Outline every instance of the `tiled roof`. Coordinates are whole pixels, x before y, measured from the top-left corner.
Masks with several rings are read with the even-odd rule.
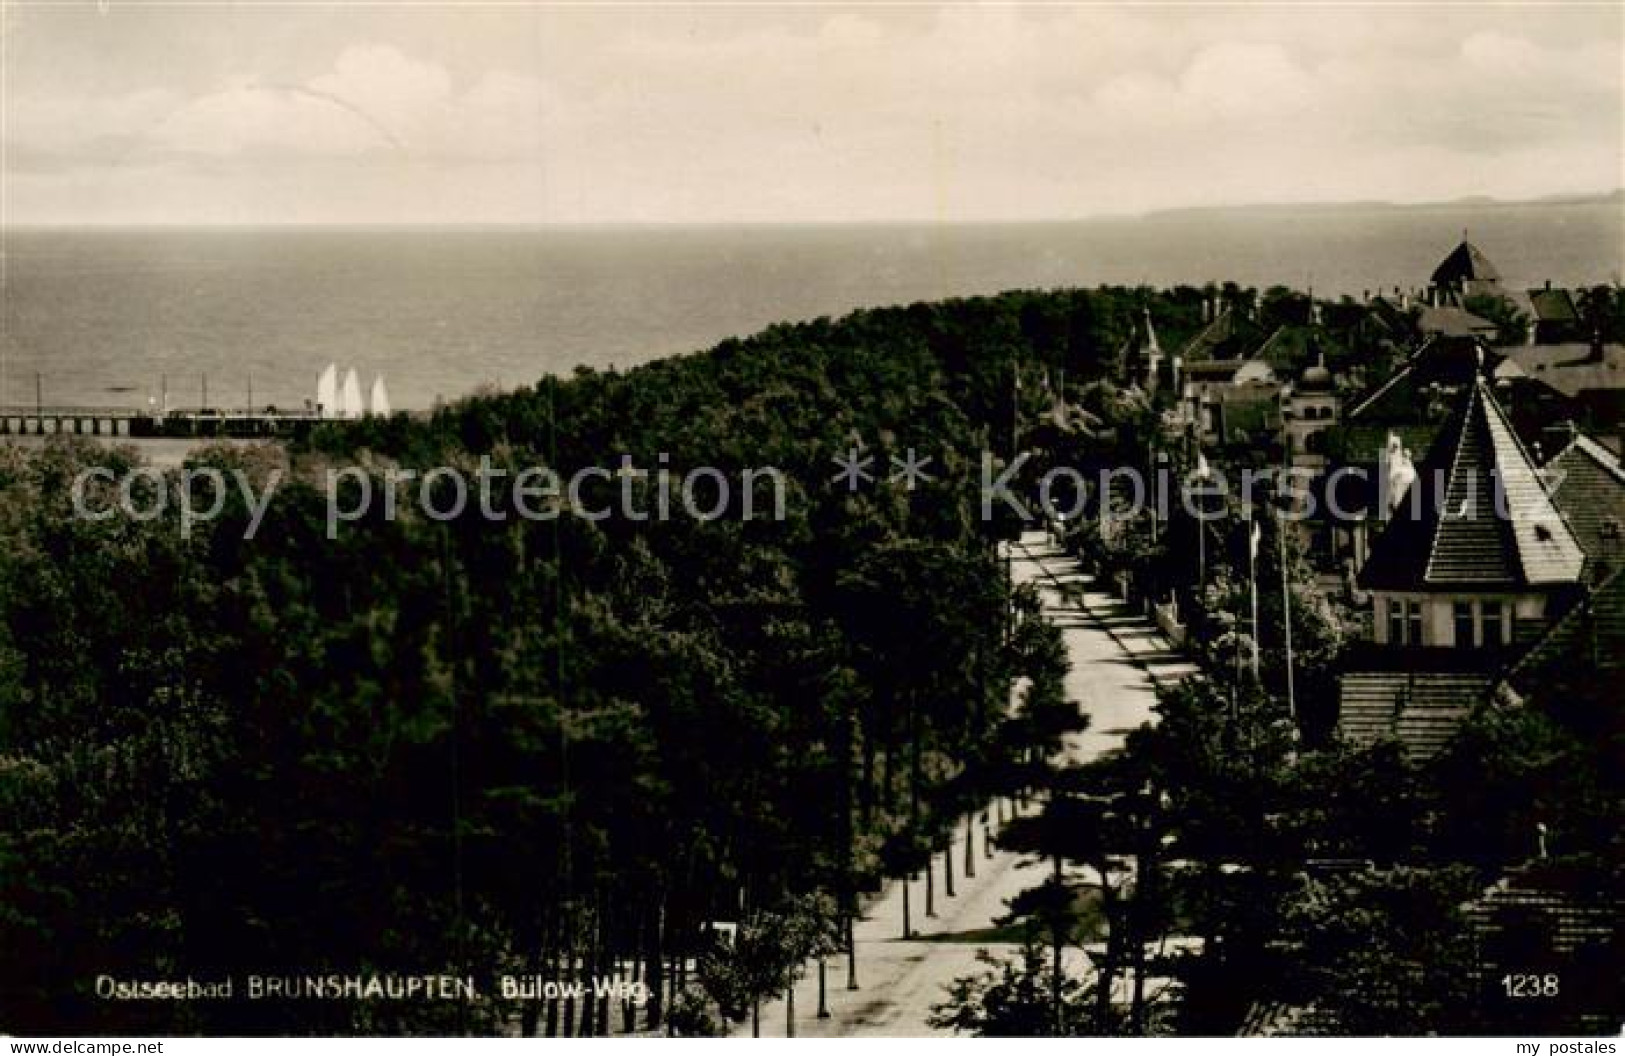
[[[1568,322],[1575,321],[1579,318],[1575,305],[1568,291],[1564,289],[1541,288],[1529,290],[1528,295],[1531,315],[1538,321]]]
[[[1473,382],[1477,375],[1480,355],[1492,368],[1500,362],[1500,355],[1470,338],[1435,335],[1428,339],[1410,356],[1405,365],[1375,390],[1364,396],[1350,409],[1347,418],[1367,422],[1411,422],[1429,416],[1419,404],[1433,385],[1445,389],[1458,389]]]
[[[1372,463],[1373,468],[1376,454],[1384,448],[1390,435],[1397,436],[1403,447],[1414,454],[1427,451],[1435,440],[1441,423],[1433,420],[1413,423],[1374,423],[1348,422],[1328,428],[1320,434],[1322,451],[1334,464],[1345,465]]]
[[[1615,883],[1565,862],[1539,860],[1511,870],[1481,896],[1462,907],[1463,915],[1477,932],[1479,972],[1489,979],[1526,968],[1531,945],[1542,954],[1556,958],[1578,976],[1591,971],[1609,972],[1616,964],[1621,922],[1625,917],[1625,903]],[[1554,1009],[1563,1020],[1545,1023],[1545,1029],[1564,1034],[1615,1035],[1622,1025],[1617,986],[1594,987],[1594,996],[1575,1003],[1566,1001]],[[1565,984],[1563,994],[1587,992],[1583,980],[1574,980],[1582,984],[1572,991]]]
[[[1181,358],[1188,363],[1194,360],[1220,360],[1236,358],[1255,347],[1263,335],[1258,324],[1230,308],[1224,308],[1217,317],[1189,340],[1180,350]]]
[[[1418,468],[1418,476],[1376,542],[1359,580],[1367,588],[1398,590],[1521,587],[1578,583],[1584,567],[1584,553],[1546,492],[1544,484],[1486,383],[1474,383]]]
[[[1464,239],[1435,269],[1430,278],[1435,285],[1450,285],[1466,281],[1497,281],[1500,277],[1498,271],[1478,248]]]
[[[1524,696],[1538,690],[1551,672],[1584,670],[1600,680],[1613,680],[1625,673],[1625,568],[1615,572],[1558,621],[1507,671],[1504,681]]]
[[[1580,434],[1565,449],[1548,461],[1541,471],[1546,481],[1553,501],[1566,520],[1593,567],[1608,565],[1618,569],[1625,555],[1625,468],[1613,454],[1589,437]]]
[[[1493,333],[1498,329],[1497,325],[1460,307],[1450,306],[1423,306],[1418,321],[1418,327],[1425,334],[1441,334],[1460,337]]]
[[[1410,757],[1422,759],[1434,756],[1454,735],[1459,726],[1488,694],[1494,679],[1484,672],[1358,671],[1340,675],[1338,729],[1343,738],[1356,746],[1396,737]]]
[[[1534,345],[1508,349],[1507,354],[1527,375],[1544,383],[1562,394],[1572,397],[1582,392],[1609,389],[1625,389],[1625,346],[1615,343],[1606,344],[1600,359],[1592,356],[1591,346],[1584,342]]]
[[[1347,355],[1326,332],[1313,326],[1306,325],[1284,324],[1275,329],[1250,357],[1268,363],[1272,369],[1282,376],[1296,377],[1304,368],[1316,362],[1319,355],[1325,353],[1338,363]]]

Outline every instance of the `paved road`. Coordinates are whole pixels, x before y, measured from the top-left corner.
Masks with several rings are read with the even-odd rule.
[[[844,956],[830,963],[827,975],[830,1018],[817,1019],[817,972],[809,970],[796,992],[796,1033],[801,1036],[918,1036],[932,1033],[925,1023],[932,1005],[944,999],[946,987],[954,978],[977,971],[976,951],[987,946],[958,938],[990,927],[1006,910],[1006,901],[1041,878],[1036,868],[1023,867],[1018,857],[1001,851],[988,858],[980,831],[975,834],[976,878],[960,876],[964,855],[962,828],[953,844],[958,897],[944,898],[940,870],[937,880],[937,918],[923,920],[924,882],[912,883],[910,896],[916,939],[901,940],[902,884],[896,881],[868,907],[855,929],[860,990],[847,991]],[[1173,655],[1152,625],[1094,587],[1067,556],[1050,545],[1042,532],[1027,533],[1011,550],[1014,582],[1037,584],[1046,615],[1061,627],[1072,666],[1066,680],[1067,693],[1090,718],[1090,727],[1067,744],[1068,756],[1082,762],[1119,748],[1126,733],[1153,718],[1153,679],[1177,677],[1190,667]],[[762,1035],[781,1036],[785,1033],[785,1004],[780,1000],[762,1010]],[[1063,596],[1062,585],[1082,590],[1083,609]]]

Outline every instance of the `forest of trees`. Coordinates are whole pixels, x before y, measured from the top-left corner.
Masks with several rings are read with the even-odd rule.
[[[240,497],[217,520],[183,537],[171,512],[153,521],[72,517],[70,483],[86,465],[129,469],[138,453],[64,439],[37,451],[0,446],[0,949],[0,1031],[601,1033],[611,1028],[608,1002],[373,1003],[356,1001],[116,1002],[94,997],[95,976],[168,978],[373,972],[590,976],[617,971],[655,993],[637,1028],[711,1029],[685,996],[710,923],[814,912],[799,955],[833,950],[860,894],[900,871],[939,867],[933,850],[1050,733],[1004,709],[1013,677],[1055,657],[1022,632],[991,525],[977,515],[979,452],[1008,455],[1013,422],[1041,411],[1049,371],[1100,376],[1132,324],[1144,291],[1004,295],[789,325],[623,373],[584,372],[414,415],[330,425],[294,449],[216,447],[195,452],[193,463],[287,477],[251,542]],[[532,466],[616,465],[625,454],[643,466],[778,467],[789,482],[785,520],[491,520],[476,510],[449,522],[376,511],[327,539],[322,477],[331,467]],[[911,446],[933,456],[933,481],[852,491],[834,482],[832,456],[856,444],[886,461]],[[1199,315],[1199,292],[1166,302],[1173,331]],[[782,983],[766,968],[744,987],[750,1001]]]
[[[996,837],[1044,865],[1042,882],[1010,908],[1027,947],[945,993],[937,1024],[979,1034],[1229,1033],[1261,1002],[1316,1007],[1349,1032],[1470,1031],[1500,1026],[1471,991],[1471,933],[1458,908],[1500,870],[1529,858],[1537,822],[1583,884],[1619,887],[1621,725],[1604,686],[1571,687],[1592,727],[1551,705],[1476,715],[1451,751],[1424,773],[1390,745],[1352,752],[1329,736],[1335,663],[1354,617],[1314,590],[1298,546],[1264,517],[1257,578],[1290,585],[1298,722],[1283,699],[1285,592],[1260,597],[1261,679],[1234,660],[1250,650],[1245,519],[1223,522],[1197,547],[1191,524],[1130,522],[1108,537],[1083,527],[1069,540],[1102,573],[1129,571],[1143,590],[1180,597],[1202,673],[1160,694],[1160,723],[1133,734],[1123,755],[1079,768],[1056,766],[1052,747],[1086,720],[1062,690],[1067,653],[1030,591],[1011,587],[998,544],[1019,526],[979,516],[981,453],[1031,452],[1031,466],[1188,465],[1193,453],[1159,436],[1156,405],[1115,385],[1115,357],[1147,304],[1166,348],[1202,326],[1204,290],[1023,292],[792,324],[622,373],[583,372],[413,415],[332,424],[292,448],[200,448],[192,463],[285,479],[252,540],[241,495],[188,536],[175,519],[76,518],[71,483],[85,466],[133,467],[139,452],[64,439],[35,450],[0,445],[0,1033],[708,1033],[745,1020],[812,963],[849,971],[852,914],[888,877],[955,870],[947,841],[1000,795],[1034,805]],[[474,506],[450,522],[375,507],[329,539],[324,481],[335,467],[430,469],[617,467],[625,455],[640,467],[778,468],[786,481],[785,519],[491,518]],[[485,987],[477,1002],[282,1001],[120,1002],[96,998],[95,979],[376,973],[476,975]],[[648,985],[654,1000],[503,1001],[487,984],[493,973],[581,979],[613,974]],[[833,460],[856,447],[873,456],[881,481],[852,491]],[[886,466],[912,448],[934,459],[915,488],[884,482]],[[1056,971],[1088,943],[1096,974]],[[1062,376],[1071,406],[1078,429],[1051,412]],[[725,947],[709,931],[720,920],[739,929]],[[595,507],[626,485],[604,478]]]

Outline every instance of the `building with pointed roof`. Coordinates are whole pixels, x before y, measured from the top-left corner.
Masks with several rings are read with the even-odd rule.
[[[1375,546],[1360,576],[1361,586],[1381,593],[1449,593],[1462,590],[1541,591],[1579,583],[1586,555],[1550,497],[1542,478],[1483,378],[1475,383],[1430,450],[1418,478]]]
[[[1149,307],[1142,309],[1141,321],[1118,355],[1126,375],[1125,381],[1147,393],[1154,393],[1165,383],[1177,393],[1180,358],[1177,353],[1171,356],[1164,352],[1153,322]]]
[[[1566,289],[1552,287],[1549,282],[1544,287],[1527,290],[1522,298],[1514,298],[1514,302],[1529,320],[1527,339],[1529,344],[1551,344],[1581,340],[1584,336],[1578,309],[1571,293]]]
[[[1493,686],[1495,673],[1520,649],[1541,636],[1581,592],[1586,555],[1482,375],[1462,395],[1403,497],[1398,501],[1357,578],[1360,586],[1371,593],[1374,637],[1340,680],[1339,730],[1358,743],[1394,735],[1415,755],[1433,755]]]
[[[1440,262],[1431,275],[1431,295],[1434,305],[1459,305],[1469,297],[1483,295],[1499,295],[1501,291],[1501,276],[1498,270],[1481,251],[1468,240],[1464,232],[1463,240]]]

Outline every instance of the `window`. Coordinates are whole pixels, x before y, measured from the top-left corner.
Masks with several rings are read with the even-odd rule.
[[[1423,644],[1422,615],[1422,606],[1420,602],[1391,598],[1385,602],[1386,608],[1385,612],[1387,633],[1386,642],[1390,645],[1419,645]]]
[[[1507,645],[1509,637],[1505,623],[1507,611],[1500,601],[1487,601],[1482,604],[1482,638],[1484,646],[1493,648]]]
[[[1474,614],[1472,604],[1467,602],[1456,602],[1453,606],[1454,640],[1457,647],[1465,648],[1474,646]]]

